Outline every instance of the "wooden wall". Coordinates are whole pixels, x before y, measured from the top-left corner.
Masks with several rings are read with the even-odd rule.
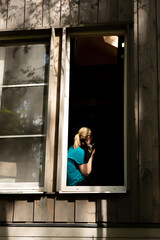
[[[0,29],[30,29],[50,27],[56,27],[68,25],[73,25],[71,26],[82,24],[112,23],[123,22],[132,22],[133,18],[133,0],[0,0]]]
[[[128,192],[125,194],[103,194],[67,195],[60,195],[56,194],[48,195],[0,195],[0,222],[21,223],[19,222],[36,223],[91,223],[100,222],[123,223],[160,223],[160,212],[159,159],[159,112],[160,104],[159,100],[160,64],[160,2],[155,0],[62,0],[0,0],[0,27],[1,31],[23,29],[40,29],[54,27],[59,27],[68,25],[72,26],[105,24],[111,26],[118,24],[129,24],[128,78]]]

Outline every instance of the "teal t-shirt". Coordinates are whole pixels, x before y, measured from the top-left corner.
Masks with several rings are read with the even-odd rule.
[[[85,178],[81,173],[79,168],[79,164],[80,165],[85,163],[85,150],[80,147],[79,147],[75,149],[73,148],[75,147],[71,146],[68,151],[67,162],[67,185],[70,186],[75,186],[80,182],[84,180]]]

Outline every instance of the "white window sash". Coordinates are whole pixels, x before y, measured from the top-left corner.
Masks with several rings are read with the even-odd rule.
[[[127,34],[123,31],[117,31],[107,32],[107,34],[125,34],[125,46],[124,77],[124,185],[122,186],[66,186],[67,172],[67,159],[68,141],[68,137],[69,107],[69,82],[70,60],[70,35],[66,33],[66,28],[64,28],[62,38],[62,48],[61,71],[61,78],[60,101],[60,107],[59,128],[58,151],[58,156],[57,179],[57,191],[60,193],[127,193],[127,69]],[[86,34],[88,33],[73,33],[76,35]],[[102,32],[98,32],[99,35],[104,33]],[[92,35],[97,33],[97,32],[92,32]],[[105,33],[106,35],[106,30]]]
[[[20,182],[18,183],[13,181],[13,182],[7,182],[7,178],[5,181],[5,178],[3,182],[0,182],[0,193],[40,193],[44,192],[44,186],[40,186],[42,185],[42,182],[41,181],[35,182]],[[21,84],[7,85],[3,85],[4,66],[5,60],[5,49],[4,47],[0,47],[0,57],[1,55],[0,62],[0,108],[1,106],[1,99],[2,89],[5,88],[9,88],[28,87],[47,86],[48,86],[48,83],[35,83]],[[47,134],[29,134],[25,135],[4,135],[6,136],[1,135],[0,138],[0,139],[23,138],[34,138],[41,137],[46,138],[47,136]],[[29,38],[27,35],[27,38],[31,39],[35,38],[32,34],[32,37],[30,34]],[[42,37],[42,42],[43,40],[43,35],[36,37],[38,39]],[[21,35],[22,41],[26,39],[26,37],[22,37]],[[49,176],[48,178],[48,182],[50,182]],[[44,171],[46,171],[47,168],[45,167]],[[50,171],[52,171],[52,176],[53,174],[53,172],[51,168]],[[15,40],[14,36],[13,38],[13,42]],[[49,40],[49,35],[47,35],[47,36]],[[5,40],[6,38],[7,37],[2,38]],[[13,180],[9,179],[9,181],[12,181]],[[45,182],[45,179],[42,180]],[[50,167],[51,166],[47,167],[50,168]],[[46,165],[46,160],[45,163]]]

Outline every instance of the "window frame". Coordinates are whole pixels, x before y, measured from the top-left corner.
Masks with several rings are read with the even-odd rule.
[[[60,101],[60,105],[59,128],[58,151],[58,156],[57,179],[57,191],[60,193],[127,193],[127,80],[127,56],[128,50],[127,30],[124,29],[120,30],[111,30],[87,31],[83,30],[75,32],[70,31],[70,29],[64,28],[62,35],[62,47],[61,70],[61,78]],[[103,35],[104,33],[108,35],[114,35],[123,34],[125,39],[124,66],[124,185],[122,186],[66,186],[67,170],[67,161],[68,139],[68,134],[69,112],[69,99],[70,63],[70,36],[91,35]]]
[[[31,182],[9,183],[0,183],[0,194],[9,193],[13,194],[26,193],[34,193],[53,192],[53,166],[54,154],[50,144],[54,144],[55,138],[55,121],[51,121],[51,115],[56,113],[56,98],[55,94],[57,90],[55,88],[53,81],[55,79],[54,68],[54,56],[55,34],[55,29],[45,29],[43,30],[28,30],[24,32],[22,31],[13,31],[3,32],[0,36],[0,41],[1,45],[9,44],[10,46],[16,42],[20,41],[25,44],[27,41],[27,44],[33,43],[33,45],[35,40],[41,44],[46,41],[49,43],[50,47],[49,51],[50,55],[49,64],[49,70],[48,68],[49,75],[47,83],[39,84],[40,85],[48,86],[48,97],[45,103],[47,108],[46,112],[45,121],[45,125],[47,125],[45,134],[34,134],[33,137],[40,137],[40,135],[46,139],[44,140],[45,144],[44,168],[43,177],[43,186],[38,185],[41,182],[35,182],[29,183]],[[36,84],[17,84],[22,87],[25,85],[32,86]],[[9,138],[19,138],[19,136],[10,135]],[[32,136],[32,134],[28,135],[20,135],[25,138]],[[52,140],[51,142],[51,130],[52,132]],[[54,98],[50,96],[55,96]]]

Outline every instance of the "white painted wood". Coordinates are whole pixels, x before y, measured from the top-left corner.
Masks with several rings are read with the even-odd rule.
[[[45,167],[45,175],[44,188],[46,192],[52,192],[53,190],[53,176],[54,158],[55,136],[56,113],[57,99],[57,79],[58,77],[56,72],[55,74],[55,65],[54,67],[55,61],[55,55],[58,51],[58,45],[56,49],[55,46],[55,33],[53,28],[52,31],[51,41],[50,52],[50,64],[49,83],[48,102],[48,112],[47,127],[46,148]]]
[[[59,124],[59,128],[58,147],[58,156],[57,175],[57,190],[60,191],[62,185],[66,185],[66,181],[67,157],[67,150],[68,122],[68,109],[66,109],[68,101],[68,95],[66,95],[66,88],[65,90],[66,85],[67,85],[65,81],[66,81],[66,30],[64,27],[63,31],[62,40],[62,48],[61,67],[61,75],[60,82],[61,80],[60,89],[60,105]]]
[[[1,47],[0,48],[0,86],[4,85],[3,84],[3,80],[4,70],[4,66],[5,52],[5,48]],[[2,88],[0,88],[0,110],[1,108],[1,102],[2,92]]]
[[[125,37],[125,55],[124,80],[124,186],[66,186],[67,170],[67,161],[68,139],[68,127],[69,111],[68,113],[69,107],[69,84],[70,78],[69,80],[70,70],[70,36],[88,34],[96,35],[98,34],[103,36],[105,34],[115,35],[120,34],[125,34],[125,31],[121,31],[117,32],[114,31],[110,32],[103,31],[99,32],[75,33],[66,36],[66,31],[65,28],[63,32],[62,45],[62,52],[61,75],[61,79],[60,102],[60,109],[59,132],[59,138],[58,142],[59,146],[58,153],[58,163],[57,186],[57,190],[61,193],[68,193],[70,192],[75,193],[79,192],[80,193],[88,192],[93,193],[126,193],[127,189],[127,69],[127,40]]]

